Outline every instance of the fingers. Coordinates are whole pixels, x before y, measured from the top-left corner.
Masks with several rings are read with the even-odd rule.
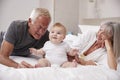
[[[17,68],[26,68],[24,65],[20,64],[19,63]]]
[[[37,68],[42,67],[40,64],[35,64],[35,68]]]
[[[22,64],[28,68],[32,68],[35,67],[30,64],[24,61],[22,61],[21,64]]]
[[[79,50],[77,49],[71,49],[70,51],[70,55],[73,56],[77,55],[79,52]]]
[[[76,62],[80,63],[80,60],[78,56],[75,56],[75,58]]]
[[[96,65],[94,61],[90,60],[88,61],[86,61],[86,65]]]
[[[37,50],[34,48],[30,48],[29,47],[30,53],[35,54],[37,53]]]
[[[24,61],[22,61],[19,65],[18,63],[18,68],[33,68],[35,67],[30,64]]]

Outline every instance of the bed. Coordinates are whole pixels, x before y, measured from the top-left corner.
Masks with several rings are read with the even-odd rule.
[[[0,64],[0,80],[120,80],[120,64],[118,66],[118,70],[117,71],[106,68],[102,66],[80,66],[76,68],[61,68],[55,65],[50,66],[52,67],[36,68],[25,68],[17,69]],[[38,58],[39,57],[34,56],[28,57],[12,56],[10,56],[10,58],[19,63],[20,62],[23,60],[27,62],[29,62],[29,63],[34,65],[37,62]],[[73,40],[78,38],[81,37],[82,34],[79,33],[78,35],[68,34],[66,37],[65,41],[69,43],[67,44],[71,44],[73,41]],[[83,30],[84,29],[80,30],[83,31]],[[119,59],[119,64],[120,62],[120,61]],[[79,27],[80,29],[80,26]]]

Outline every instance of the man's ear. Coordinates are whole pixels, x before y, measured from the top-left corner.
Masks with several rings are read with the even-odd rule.
[[[32,23],[32,19],[30,17],[28,20],[28,23]]]
[[[32,19],[30,17],[28,20],[28,26],[30,27],[32,24]]]

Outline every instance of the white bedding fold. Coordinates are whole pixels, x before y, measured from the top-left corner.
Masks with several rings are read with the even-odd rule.
[[[0,65],[0,80],[120,80],[120,75],[118,71],[111,70],[107,68],[100,66],[80,66],[76,68],[61,68],[55,65],[52,65],[52,67],[36,68],[25,68],[17,69],[10,67],[5,66],[1,64]],[[17,62],[21,62],[23,60],[29,62],[29,63],[34,65],[37,61],[38,60],[33,58],[19,57],[10,57]]]
[[[120,80],[120,76],[118,72],[113,70],[108,69],[103,67],[97,66],[81,66],[77,68],[68,68],[52,67],[38,68],[30,69],[26,68],[28,69],[16,69],[8,67],[4,67],[4,69],[1,68],[0,71],[0,80]]]

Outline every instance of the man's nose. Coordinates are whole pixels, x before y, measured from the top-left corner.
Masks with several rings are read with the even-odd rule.
[[[39,32],[40,33],[44,33],[46,31],[43,29],[39,29],[38,33]]]

